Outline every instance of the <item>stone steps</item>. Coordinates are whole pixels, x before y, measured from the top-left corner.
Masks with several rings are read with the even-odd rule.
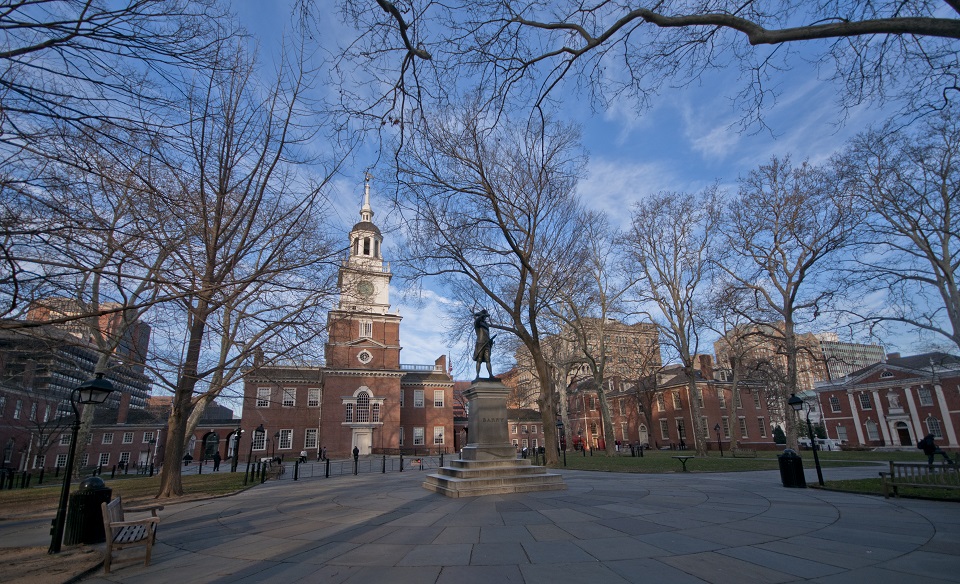
[[[503,494],[552,490],[565,490],[566,486],[559,474],[547,473],[545,467],[531,466],[528,460],[514,461],[513,465],[490,464],[489,461],[459,461],[452,461],[458,463],[468,462],[471,468],[442,467],[437,474],[428,475],[422,486],[426,489],[453,498],[498,494]]]

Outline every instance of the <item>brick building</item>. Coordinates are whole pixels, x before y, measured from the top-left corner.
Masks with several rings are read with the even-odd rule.
[[[819,383],[813,391],[828,437],[851,447],[873,447],[912,448],[918,439],[932,433],[941,447],[957,448],[960,423],[960,357],[941,353],[929,353],[907,357],[891,354],[885,363],[877,363],[854,372],[841,379]]]
[[[347,457],[355,446],[361,454],[454,450],[453,385],[445,355],[426,365],[401,365],[400,314],[390,311],[389,286],[392,275],[382,256],[382,234],[374,222],[367,183],[359,221],[350,232],[348,257],[339,270],[339,306],[328,314],[328,336],[323,364],[256,364],[244,380],[243,420],[244,440],[253,439],[254,452],[265,453],[270,440],[275,440],[277,454],[296,455],[303,451],[314,460],[323,447],[330,457]],[[253,430],[262,424],[267,433],[256,439]]]

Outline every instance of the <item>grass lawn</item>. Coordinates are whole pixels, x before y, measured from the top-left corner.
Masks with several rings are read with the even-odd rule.
[[[825,481],[825,487],[829,489],[848,492],[879,495],[883,494],[882,484],[880,478],[837,481]],[[945,489],[899,486],[900,497],[931,499],[949,501],[960,501],[960,491]]]
[[[43,485],[27,489],[0,490],[0,520],[18,519],[37,516],[54,515],[58,504],[62,485],[62,480],[48,476]],[[244,489],[243,483],[244,473],[212,473],[203,475],[191,475],[182,477],[185,493],[184,497],[175,500],[180,501],[234,493]],[[114,496],[120,495],[124,500],[126,505],[132,506],[156,502],[155,496],[159,488],[159,476],[145,477],[129,475],[110,479],[108,475],[104,480]],[[71,493],[77,492],[78,482],[71,485]]]

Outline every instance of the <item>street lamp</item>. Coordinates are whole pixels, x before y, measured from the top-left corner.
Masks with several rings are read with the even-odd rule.
[[[723,453],[721,439],[720,434],[721,428],[719,424],[720,423],[716,423],[714,429],[717,435],[718,448],[720,452],[721,457],[723,457]]]
[[[806,414],[806,420],[808,431],[808,435],[811,443],[819,485],[824,487],[824,482],[820,463],[818,455],[818,449],[810,418],[810,409],[808,406]],[[800,412],[804,406],[804,400],[792,393],[787,403],[792,407],[795,412]]]
[[[276,446],[279,440],[280,436],[280,432],[278,430],[274,435],[274,441],[272,447],[272,458],[276,459],[275,451],[276,453]]]
[[[237,470],[239,458],[239,445],[241,436],[243,432],[242,428],[238,427],[235,431],[233,438],[234,445],[232,453],[233,457],[232,464],[232,472],[236,472]]]
[[[74,420],[72,426],[72,435],[66,463],[66,470],[57,511],[53,526],[52,538],[48,554],[60,553],[65,525],[68,499],[78,436],[80,428],[80,417],[77,403],[84,404],[103,404],[113,390],[111,382],[103,378],[103,373],[98,373],[96,378],[83,383],[72,391],[70,401],[74,414]]]
[[[254,430],[254,434],[251,438],[250,446],[248,456],[248,461],[245,473],[244,485],[247,485],[248,476],[250,473],[252,458],[252,454],[254,442],[258,441],[260,439],[264,436],[266,432],[262,423]]]

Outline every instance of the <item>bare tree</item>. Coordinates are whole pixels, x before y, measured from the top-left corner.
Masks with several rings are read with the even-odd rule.
[[[163,150],[162,164],[177,171],[175,182],[155,190],[152,202],[153,224],[145,233],[152,242],[183,241],[171,253],[162,285],[167,294],[178,299],[153,314],[155,326],[178,350],[168,353],[154,353],[154,373],[174,393],[158,497],[182,495],[179,460],[204,408],[251,365],[252,357],[262,351],[269,358],[306,348],[322,334],[323,313],[335,295],[335,271],[339,253],[322,221],[327,213],[321,187],[330,175],[329,169],[315,186],[297,167],[316,163],[299,148],[316,134],[315,128],[299,124],[308,120],[301,104],[309,73],[298,60],[281,70],[273,87],[263,87],[256,82],[254,60],[244,51],[228,46],[206,76],[191,86],[184,112],[189,123],[183,127],[183,150]]]
[[[863,224],[865,253],[857,254],[861,269],[855,271],[856,283],[869,294],[883,293],[883,307],[869,312],[856,308],[857,313],[870,322],[901,323],[949,340],[952,345],[960,348],[960,289],[956,283],[960,255],[960,125],[957,108],[949,108],[941,115],[927,120],[914,131],[884,127],[859,135],[836,161],[868,218]]]
[[[547,121],[513,124],[508,119],[492,124],[473,106],[437,112],[430,124],[420,126],[399,158],[401,206],[409,243],[409,274],[412,278],[443,277],[462,311],[459,320],[468,321],[468,313],[483,307],[491,311],[491,328],[506,331],[519,338],[529,354],[540,385],[539,405],[544,427],[553,427],[558,406],[542,344],[551,331],[545,331],[547,308],[555,299],[566,278],[565,270],[577,262],[581,208],[573,192],[583,164],[576,128]],[[545,433],[547,463],[557,461],[556,434]]]
[[[831,277],[828,262],[851,243],[851,234],[857,222],[849,197],[838,188],[836,177],[823,169],[804,163],[796,167],[787,159],[773,158],[769,164],[761,166],[740,180],[739,195],[728,202],[724,216],[723,248],[727,252],[717,259],[729,286],[738,290],[741,302],[734,306],[750,322],[748,335],[764,337],[772,351],[782,356],[785,363],[784,383],[771,385],[778,412],[791,412],[786,400],[798,390],[798,368],[804,348],[798,340],[797,324],[812,322],[832,306],[839,278]],[[792,415],[785,417],[788,444],[796,445],[797,430]]]
[[[681,362],[688,384],[695,447],[698,455],[705,455],[708,437],[701,426],[696,384],[695,361],[699,348],[700,330],[703,325],[697,320],[706,297],[713,242],[717,236],[719,213],[716,188],[711,188],[697,195],[678,193],[661,193],[637,203],[633,211],[629,243],[638,274],[642,279],[642,288],[636,291],[640,302],[651,306],[658,314],[650,319],[659,327],[661,340],[674,350]]]
[[[778,97],[778,77],[798,61],[813,59],[819,70],[839,86],[838,102],[843,109],[865,102],[897,102],[912,113],[927,107],[939,108],[956,97],[960,82],[957,71],[960,3],[955,0],[890,2],[755,0],[744,2],[712,0],[696,3],[661,1],[642,6],[625,0],[538,2],[531,0],[474,0],[470,2],[438,2],[434,0],[378,1],[379,10],[370,8],[370,3],[343,0],[343,14],[361,35],[345,47],[345,57],[382,81],[389,90],[374,100],[365,95],[363,112],[383,120],[402,118],[429,100],[443,99],[459,79],[483,84],[490,101],[520,99],[542,104],[562,82],[568,81],[605,105],[630,97],[639,108],[664,87],[697,84],[709,71],[737,66],[743,82],[736,97],[748,122],[756,122]]]

